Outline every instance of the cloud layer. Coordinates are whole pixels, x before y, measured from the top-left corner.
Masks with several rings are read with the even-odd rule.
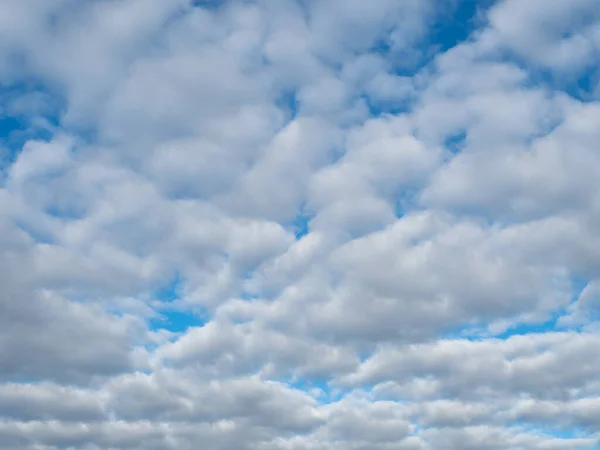
[[[600,418],[600,163],[600,10],[596,0],[502,0],[437,2],[426,0],[174,0],[19,0],[0,4],[0,449],[279,450],[571,450],[599,448]]]

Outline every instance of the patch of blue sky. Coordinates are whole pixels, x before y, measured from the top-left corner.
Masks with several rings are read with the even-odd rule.
[[[552,314],[550,319],[546,321],[538,323],[519,323],[500,333],[493,336],[495,338],[503,340],[506,340],[513,336],[520,336],[530,334],[541,334],[556,331],[557,327],[557,320],[564,314],[563,310]]]
[[[570,95],[582,101],[587,102],[596,101],[600,95],[600,69],[596,68],[591,68],[586,71],[572,83],[566,87],[566,92]]]
[[[287,117],[285,118],[289,121],[293,120],[298,114],[298,104],[297,95],[296,91],[284,91],[279,97],[276,101],[276,105],[282,110],[284,111]]]
[[[419,196],[420,192],[419,186],[414,186],[410,188],[404,188],[393,197],[395,215],[399,219],[403,217],[412,211],[419,210],[421,207],[419,203]]]
[[[59,110],[58,105],[52,105],[49,100],[50,96],[43,87],[33,83],[23,82],[8,86],[0,86],[0,171],[6,170],[17,158],[25,143],[29,140],[50,140],[53,135],[53,129],[59,124]]]
[[[523,86],[533,89],[537,88],[541,89],[546,88],[550,88],[554,91],[561,91],[574,98],[582,102],[594,101],[593,94],[595,87],[596,89],[594,70],[586,70],[576,76],[568,76],[550,69],[538,66],[533,66],[526,60],[524,60],[517,55],[510,55],[505,56],[512,60],[516,65],[527,72],[527,79]]]
[[[313,379],[306,379],[302,378],[302,379],[282,381],[291,388],[308,393],[313,396],[317,401],[321,405],[334,403],[339,401],[351,392],[351,390],[347,389],[332,388],[329,383],[325,380],[317,378]]]
[[[10,166],[16,159],[23,145],[27,139],[26,132],[28,127],[21,118],[6,116],[0,116],[0,171]]]
[[[87,209],[84,205],[62,204],[56,203],[51,206],[45,209],[44,208],[44,213],[54,218],[67,221],[72,220],[78,220],[84,218],[86,214]]]
[[[181,296],[185,287],[184,281],[181,273],[177,271],[169,281],[162,286],[158,288],[155,294],[155,298],[161,302],[168,303],[172,303],[181,298]]]
[[[481,12],[489,8],[496,0],[457,0],[439,4],[436,12],[432,18],[433,22],[427,26],[427,33],[419,44],[414,55],[407,55],[407,48],[397,52],[389,35],[377,41],[371,50],[375,53],[385,55],[387,59],[392,61],[395,67],[395,73],[399,75],[414,75],[432,61],[439,53],[444,52],[467,40],[473,31],[477,29],[480,24],[478,18],[481,17]]]
[[[257,293],[250,290],[242,290],[242,291],[239,296],[240,299],[251,302],[251,301],[260,300],[261,296]],[[243,320],[236,323],[245,323],[246,321],[247,320]]]
[[[555,438],[562,439],[576,439],[589,436],[584,430],[580,429],[566,428],[568,429],[559,429],[553,428],[555,429],[537,428],[542,432]]]
[[[479,341],[491,338],[506,340],[513,336],[521,336],[529,334],[538,334],[564,331],[564,328],[559,326],[560,319],[568,313],[567,307],[563,307],[550,314],[547,320],[534,323],[516,323],[500,333],[490,335],[485,324],[481,324],[459,327],[444,334],[442,338],[449,339],[464,339],[472,341]],[[589,282],[583,278],[573,278],[571,281],[571,305],[578,299]],[[569,329],[578,330],[578,327]]]
[[[427,44],[438,52],[444,52],[469,39],[469,37],[482,23],[483,12],[490,8],[497,0],[455,0],[441,6],[435,18],[435,22],[428,29]]]
[[[367,107],[371,116],[376,117],[384,115],[398,115],[410,112],[414,100],[412,96],[408,96],[404,99],[400,101],[387,101],[375,100],[365,94],[362,99]]]
[[[210,318],[202,308],[183,308],[179,301],[184,293],[185,283],[180,273],[176,272],[174,276],[164,285],[157,289],[154,296],[162,305],[157,311],[158,315],[150,320],[148,325],[150,330],[154,331],[164,329],[176,333],[184,332],[192,327],[200,327],[205,325]]]
[[[212,10],[212,9],[216,9],[223,5],[224,1],[225,0],[194,0],[191,2],[193,7]]]
[[[576,301],[581,295],[584,290],[590,282],[587,278],[579,277],[574,277],[571,279],[572,295],[572,302]]]
[[[0,140],[4,141],[6,140],[10,140],[13,134],[23,129],[22,121],[15,117],[7,116],[0,116]]]
[[[486,327],[481,325],[463,325],[465,326],[460,326],[442,333],[441,338],[443,340],[465,340],[473,342],[477,342],[482,341],[489,338]]]
[[[444,148],[453,154],[457,154],[461,152],[467,143],[467,134],[465,130],[462,130],[458,132],[450,135],[445,138],[444,143]]]
[[[52,244],[56,243],[55,239],[52,232],[39,224],[32,221],[27,222],[20,220],[15,220],[15,224],[22,232],[26,234],[35,242],[39,244]]]
[[[200,312],[189,311],[163,310],[158,317],[150,319],[148,325],[150,330],[154,331],[161,330],[166,330],[175,333],[181,333],[186,331],[191,328],[200,327],[204,326],[209,320]]]
[[[555,439],[568,440],[586,438],[590,438],[590,434],[581,428],[568,425],[563,425],[557,424],[553,426],[549,426],[548,424],[525,422],[527,421],[517,421],[515,424],[518,431],[529,434],[555,438]]]
[[[310,221],[314,218],[314,214],[307,210],[306,206],[303,203],[298,209],[295,215],[291,220],[287,220],[282,222],[282,226],[287,230],[293,233],[297,241],[305,236],[310,233]]]
[[[592,102],[597,100],[600,93],[600,70],[596,64],[592,63],[581,70],[574,70],[572,74],[562,70],[556,70],[531,63],[530,61],[513,52],[506,51],[501,57],[510,61],[527,73],[527,79],[523,82],[524,87],[530,88],[549,89],[553,91],[560,91],[584,103]]]
[[[410,432],[409,436],[420,436],[423,430],[423,427],[417,423],[415,424],[413,424],[411,434]]]
[[[36,116],[47,117],[49,121],[54,122],[58,119],[64,106],[63,102],[58,92],[53,91],[43,83],[30,79],[23,78],[12,83],[0,85],[0,97],[2,101],[0,108],[2,115],[27,117]]]
[[[313,216],[307,213],[303,208],[295,217],[292,222],[290,227],[293,231],[296,238],[298,240],[307,235],[310,231],[310,222]]]
[[[387,35],[378,40],[371,49],[373,53],[382,55],[392,66],[393,75],[414,77],[431,63],[436,56],[467,40],[470,35],[479,25],[480,11],[486,9],[493,4],[493,0],[459,0],[448,2],[440,6],[433,17],[433,23],[428,26],[427,33],[419,44],[409,49],[395,49],[392,35]],[[372,116],[379,116],[385,114],[396,115],[410,111],[414,101],[414,95],[408,95],[400,101],[389,102],[377,101],[365,95],[364,100]]]
[[[95,126],[84,122],[76,124],[67,124],[62,121],[67,105],[64,93],[54,87],[39,80],[23,78],[24,80],[0,87],[0,171],[5,166],[14,162],[26,142],[30,140],[50,141],[59,128],[61,132],[77,136],[81,141],[95,142],[99,140],[98,131]],[[74,152],[79,150],[75,147]]]
[[[552,317],[545,321],[536,323],[517,323],[498,333],[490,333],[486,325],[482,324],[471,326],[460,327],[443,335],[443,339],[462,339],[475,342],[491,339],[507,340],[514,336],[522,336],[530,334],[540,334],[558,331],[557,324],[558,320],[564,313],[564,311],[552,313]]]

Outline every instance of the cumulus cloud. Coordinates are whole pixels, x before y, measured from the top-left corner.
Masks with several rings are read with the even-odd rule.
[[[599,314],[600,246],[599,72],[600,10],[593,0],[463,2],[326,0],[118,0],[23,0],[0,4],[0,449],[226,449],[271,450],[594,449],[600,442]]]

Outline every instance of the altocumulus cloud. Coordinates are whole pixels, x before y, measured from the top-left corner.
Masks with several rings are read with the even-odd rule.
[[[600,66],[600,5],[597,0],[205,0],[4,0],[0,4],[0,449],[231,450],[568,450],[600,448]]]

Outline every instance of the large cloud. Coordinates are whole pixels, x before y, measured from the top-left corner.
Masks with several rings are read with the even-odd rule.
[[[224,449],[281,450],[596,449],[600,438],[599,290],[600,274],[600,187],[598,73],[600,10],[593,0],[464,2],[324,0],[183,1],[161,0],[26,0],[1,3],[0,8],[0,449]]]

